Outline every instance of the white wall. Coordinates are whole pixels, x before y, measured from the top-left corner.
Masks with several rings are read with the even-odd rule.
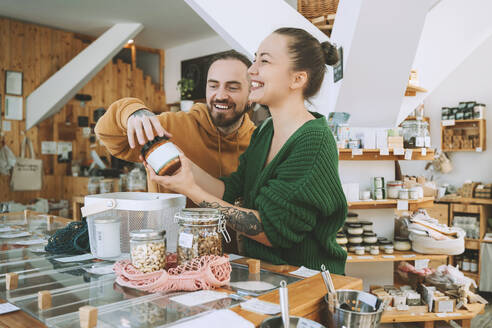
[[[165,59],[164,82],[167,103],[174,103],[181,99],[176,87],[178,82],[181,78],[181,61],[189,59],[203,56],[231,49],[231,47],[219,36],[215,36],[210,38],[200,40],[165,50]]]
[[[485,117],[487,121],[487,150],[481,153],[465,152],[449,153],[454,167],[451,173],[438,176],[440,182],[453,184],[459,186],[466,180],[480,181],[490,183],[492,182],[492,171],[489,167],[492,163],[492,68],[491,60],[492,56],[492,35],[480,46],[457,68],[451,73],[447,79],[428,96],[424,102],[425,108],[425,115],[430,117],[431,125],[431,137],[433,146],[440,148],[440,119],[441,107],[455,107],[461,101],[476,101],[487,106]],[[400,161],[403,173],[414,174],[424,174],[425,162],[410,162]]]

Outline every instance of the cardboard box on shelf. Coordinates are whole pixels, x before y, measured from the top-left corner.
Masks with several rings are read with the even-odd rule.
[[[400,149],[404,148],[403,139],[403,137],[401,136],[395,136],[397,137],[392,136],[390,137],[388,137],[388,148],[399,149]]]
[[[447,298],[449,299],[438,299],[434,300],[434,308],[433,312],[436,313],[448,313],[453,312],[455,311],[456,301],[455,299],[451,299]]]

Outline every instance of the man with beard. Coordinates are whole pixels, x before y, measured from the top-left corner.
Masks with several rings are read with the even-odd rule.
[[[255,127],[246,113],[250,107],[248,103],[250,84],[247,71],[251,63],[244,55],[234,51],[229,51],[213,58],[208,71],[206,90],[206,104],[200,103],[195,103],[189,112],[166,112],[156,116],[141,100],[134,98],[123,98],[111,104],[105,114],[98,120],[95,130],[96,134],[113,156],[127,161],[138,162],[141,146],[158,135],[170,137],[171,141],[178,146],[191,161],[214,177],[227,176],[236,171],[239,164],[239,157],[249,145],[250,139]],[[148,179],[148,192],[165,192],[162,187]]]

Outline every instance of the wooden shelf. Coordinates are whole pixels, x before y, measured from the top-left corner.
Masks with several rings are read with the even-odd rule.
[[[408,84],[405,92],[405,96],[416,96],[416,93],[419,92],[427,92],[427,90],[426,89],[419,86],[409,85]]]
[[[380,155],[380,149],[361,149],[363,154],[359,155],[353,155],[353,149],[338,149],[339,153],[339,160],[392,160],[390,161],[399,160],[404,160],[406,156],[402,155],[394,155],[394,150],[390,148],[389,151],[389,155]],[[432,149],[426,149],[426,155],[422,155],[422,148],[416,148],[412,150],[412,160],[433,160],[435,151]]]
[[[478,198],[473,198],[453,197],[444,197],[439,199],[439,202],[454,203],[472,204],[487,205],[492,205],[492,199]]]
[[[348,202],[349,209],[372,209],[393,208],[397,208],[398,199],[385,199],[383,200],[376,200],[364,201]],[[417,200],[408,200],[408,210],[412,211],[416,210],[420,208],[433,207],[434,197],[424,197],[423,199]]]
[[[394,254],[386,254],[372,255],[368,254],[362,255],[356,255],[353,253],[348,253],[349,257],[346,262],[349,263],[377,262],[387,262],[408,261],[419,260],[423,259],[438,260],[443,260],[447,259],[448,255],[426,254],[420,254],[415,252],[409,251],[404,252],[402,251],[394,251]]]
[[[411,307],[406,311],[399,311],[395,309],[391,311],[384,311],[381,318],[381,323],[413,322],[425,322],[425,327],[434,327],[433,322],[435,321],[462,320],[462,327],[470,327],[470,320],[484,311],[485,305],[477,303],[475,304],[469,304],[470,311],[466,310],[457,310],[449,316],[438,316],[437,313],[427,312],[422,306]],[[467,323],[463,324],[463,320],[467,320]]]
[[[465,249],[480,250],[480,239],[465,238]]]
[[[408,116],[404,121],[414,120],[418,120],[416,116]],[[425,122],[430,123],[430,118],[428,116],[424,116],[421,120]]]

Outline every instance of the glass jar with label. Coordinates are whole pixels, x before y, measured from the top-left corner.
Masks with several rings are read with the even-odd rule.
[[[141,152],[147,163],[154,169],[155,173],[162,176],[165,175],[173,175],[181,166],[179,155],[179,151],[175,145],[165,136],[161,137],[157,135],[153,140],[149,141],[142,147]]]
[[[399,199],[406,200],[410,199],[409,198],[409,190],[405,188],[403,188],[399,190]]]
[[[98,194],[99,192],[100,183],[101,177],[90,177],[88,180],[87,190],[89,195]]]
[[[151,229],[141,229],[141,230],[130,231],[130,253],[132,265],[137,269],[144,273],[152,272],[164,269],[166,264],[166,247],[165,236],[166,232],[164,230],[160,231]]]
[[[362,235],[363,233],[363,229],[361,224],[359,223],[348,223],[347,225],[346,223],[348,235],[349,234],[352,235]]]
[[[403,187],[403,182],[401,181],[389,181],[387,184],[387,192],[388,198],[393,199],[398,199],[399,197],[399,192]]]
[[[419,187],[411,187],[408,192],[410,201],[411,200],[418,200],[420,197],[420,191]]]
[[[470,259],[468,255],[467,256],[466,252],[463,258],[462,267],[462,271],[470,271],[471,267]]]
[[[367,232],[372,232],[373,230],[373,222],[367,221],[360,221],[359,223],[362,225],[364,233]]]
[[[471,260],[470,265],[470,271],[474,273],[477,273],[478,271],[478,261],[476,253]]]
[[[143,170],[138,167],[136,167],[130,171],[128,178],[128,191],[133,192],[145,192],[146,190],[146,186],[147,182],[146,179],[146,175]]]
[[[408,238],[400,237],[395,237],[394,248],[395,250],[402,251],[407,251],[411,250],[412,247],[409,239]]]
[[[179,226],[178,234],[177,257],[178,264],[182,264],[195,258],[207,255],[223,255],[222,244],[222,237],[226,242],[230,242],[230,237],[226,229],[226,223],[221,213],[218,209],[206,208],[188,208],[182,210],[176,214],[175,218]]]
[[[96,253],[96,257],[102,259],[109,259],[118,257],[121,255],[120,240],[120,228],[121,222],[119,217],[107,216],[98,217],[93,220],[94,224],[94,239]]]

